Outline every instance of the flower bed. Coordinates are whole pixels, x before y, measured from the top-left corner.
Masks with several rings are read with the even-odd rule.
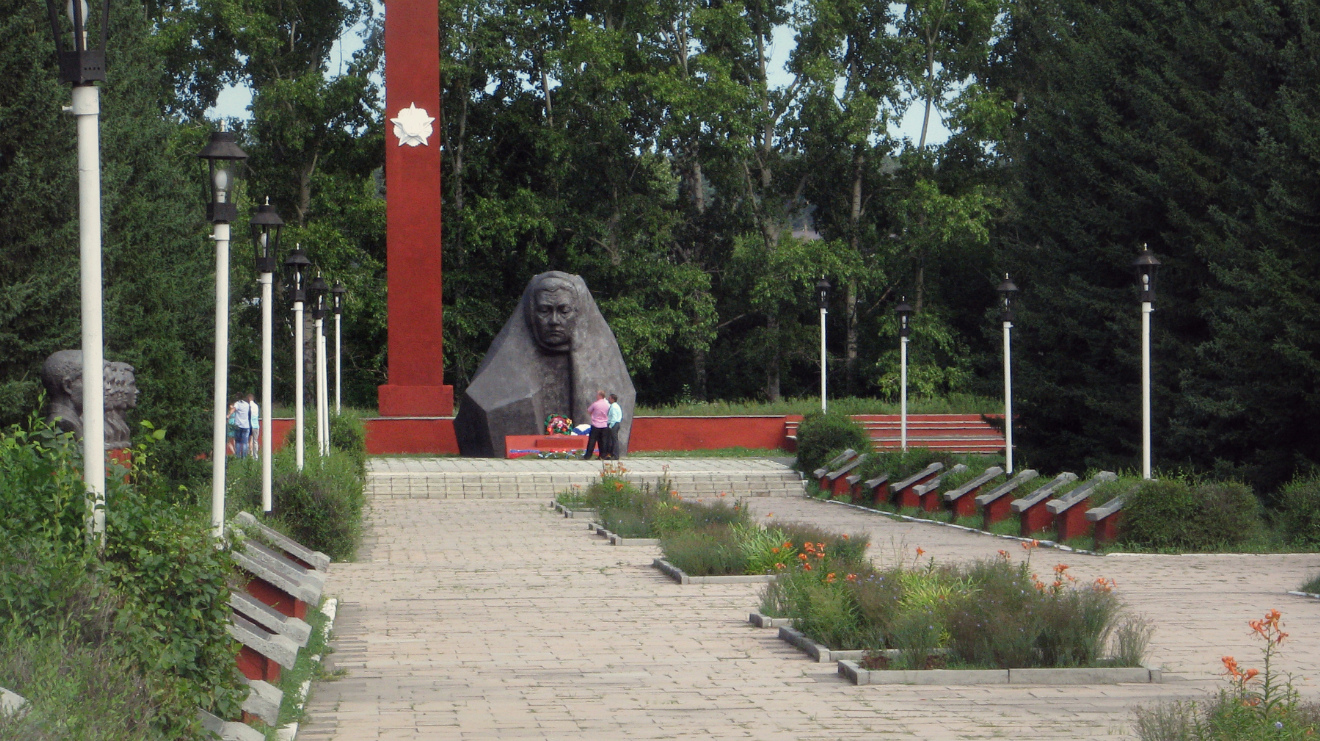
[[[937,565],[933,559],[921,563],[922,549],[910,560],[882,570],[864,562],[836,560],[828,553],[789,570],[764,590],[760,612],[767,616],[792,618],[793,630],[807,640],[829,650],[832,659],[841,651],[862,651],[858,670],[1001,669],[1079,667],[1139,667],[1151,630],[1140,618],[1125,616],[1108,580],[1079,585],[1069,574],[1066,564],[1055,565],[1051,582],[1042,582],[1030,567],[1030,544],[1027,558],[1014,564],[1007,550],[998,558],[961,566]]]

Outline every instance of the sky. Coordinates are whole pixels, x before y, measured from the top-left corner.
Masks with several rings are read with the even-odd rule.
[[[246,119],[250,117],[251,91],[245,86],[230,86],[221,91],[216,105],[207,111],[208,117],[215,118],[221,117]],[[782,25],[774,34],[769,79],[770,84],[775,87],[789,85],[792,80],[791,75],[783,68],[794,45],[792,29]],[[332,47],[330,58],[333,70],[345,68],[352,55],[363,45],[359,36],[362,26],[356,26],[348,30]],[[900,122],[895,133],[900,137],[907,137],[914,141],[919,141],[923,110],[921,106],[912,106]],[[951,135],[935,110],[932,115],[926,143],[936,145],[941,144]]]

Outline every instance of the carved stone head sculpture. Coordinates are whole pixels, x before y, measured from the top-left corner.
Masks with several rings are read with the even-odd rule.
[[[561,273],[552,272],[539,275],[531,281],[528,291],[531,300],[523,302],[524,313],[537,343],[542,350],[559,353],[571,351],[579,313],[579,298],[576,286]]]
[[[504,456],[506,435],[543,435],[547,415],[560,413],[579,423],[587,420],[587,409],[599,390],[617,394],[625,417],[618,429],[619,452],[627,452],[635,392],[616,340],[581,276],[554,271],[535,276],[527,285],[520,304],[497,335],[463,395],[455,421],[455,430],[461,453],[466,456]]]
[[[47,396],[48,403],[47,418],[50,423],[63,431],[72,432],[80,438],[82,434],[82,408],[83,400],[82,377],[82,354],[80,350],[62,350],[54,353],[47,358],[42,367],[41,377]]]
[[[83,393],[82,354],[80,350],[62,350],[50,355],[43,365],[41,376],[48,398],[47,420],[62,431],[71,432],[80,438],[83,433]],[[103,366],[104,386],[104,420],[105,446],[108,451],[131,447],[131,430],[127,418],[127,412],[136,406],[138,394],[134,367],[126,363],[106,361]]]

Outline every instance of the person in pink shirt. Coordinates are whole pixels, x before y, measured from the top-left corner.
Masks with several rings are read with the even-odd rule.
[[[592,458],[593,450],[597,451],[598,457],[604,459],[607,454],[605,447],[605,436],[608,430],[609,403],[606,399],[605,391],[598,391],[596,400],[586,409],[590,418],[591,427],[586,452],[583,459],[588,460]]]

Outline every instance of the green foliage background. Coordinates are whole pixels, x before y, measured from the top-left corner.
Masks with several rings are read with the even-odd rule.
[[[1017,438],[1024,455],[1058,468],[1129,468],[1138,455],[1138,306],[1128,264],[1144,242],[1164,260],[1155,317],[1155,457],[1159,465],[1244,478],[1265,495],[1320,461],[1320,445],[1308,426],[1317,409],[1316,223],[1317,43],[1313,4],[1291,0],[1226,5],[1205,0],[961,0],[895,3],[861,0],[562,2],[555,0],[438,0],[441,23],[444,266],[446,378],[461,392],[531,275],[552,268],[583,274],[617,335],[644,404],[812,395],[819,368],[814,283],[824,274],[835,285],[828,316],[830,386],[844,395],[894,397],[897,338],[891,307],[904,296],[916,308],[909,380],[922,395],[997,394],[1000,348],[994,287],[1007,270],[1021,288],[1016,325]],[[243,209],[268,196],[287,218],[286,246],[301,243],[328,279],[346,283],[344,401],[369,408],[386,376],[381,6],[362,0],[181,0],[115,6],[104,111],[107,356],[138,366],[142,415],[171,430],[163,456],[172,475],[185,475],[206,442],[212,256],[195,153],[212,123],[204,114],[227,83],[252,90],[251,116],[233,122],[252,158]],[[56,80],[41,7],[0,0],[0,307],[0,422],[16,421],[36,403],[38,363],[52,350],[78,345],[73,122],[58,113],[68,93]],[[257,388],[259,302],[242,224],[235,224],[231,372],[234,393]],[[299,351],[281,298],[276,363],[276,397],[287,402]],[[793,38],[782,85],[767,73],[786,34]],[[363,48],[345,59],[331,54],[338,37],[360,32]],[[916,142],[895,132],[906,114],[926,120]],[[938,145],[926,140],[936,116],[952,134]]]

